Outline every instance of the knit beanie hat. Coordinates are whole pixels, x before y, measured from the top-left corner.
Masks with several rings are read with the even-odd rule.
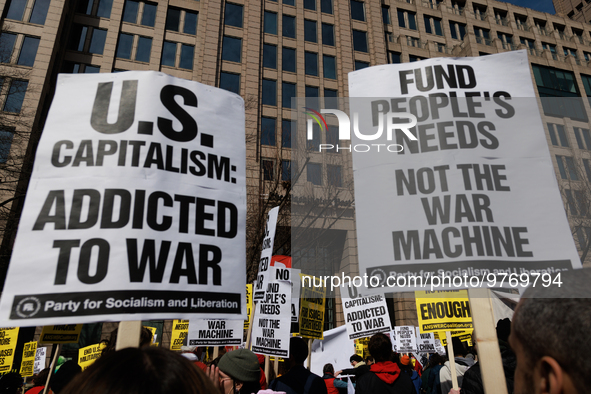
[[[239,349],[227,353],[221,358],[218,364],[219,369],[231,377],[242,382],[258,382],[260,378],[260,368],[257,356],[252,351],[245,349]]]
[[[410,357],[406,355],[403,355],[400,359],[401,364],[405,365],[409,365],[410,361]]]

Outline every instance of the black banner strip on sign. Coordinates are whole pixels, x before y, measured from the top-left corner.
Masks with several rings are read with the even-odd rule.
[[[227,345],[241,345],[241,342],[242,343],[240,339],[236,339],[234,340],[189,340],[189,346],[206,346]]]
[[[122,290],[120,291],[80,292],[70,293],[40,294],[21,295],[15,296],[11,310],[10,319],[20,319],[54,317],[139,313],[214,313],[241,314],[241,293],[227,293],[139,290]]]
[[[267,348],[262,347],[252,346],[252,351],[256,353],[261,353],[263,352],[275,355],[287,357],[288,356],[288,352],[284,350],[282,350]]]
[[[384,327],[376,329],[375,329],[358,333],[355,333],[349,336],[349,339],[356,339],[362,337],[366,337],[371,336],[374,334],[382,332],[389,332],[388,327]]]

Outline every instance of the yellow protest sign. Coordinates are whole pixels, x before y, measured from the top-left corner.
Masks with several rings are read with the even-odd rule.
[[[155,342],[157,341],[156,335],[157,331],[157,327],[142,326],[148,329],[152,334],[152,341],[151,346],[159,346],[159,342]]]
[[[20,375],[24,377],[33,376],[34,374],[34,366],[36,354],[37,344],[36,340],[31,342],[25,343],[23,350],[23,354],[22,358],[20,371]]]
[[[176,351],[180,351],[184,341],[188,334],[189,320],[173,320],[170,349]]]
[[[302,337],[306,338],[323,339],[323,335],[325,308],[325,299],[326,289],[325,284],[320,278],[316,278],[308,275],[300,274],[302,287],[301,292],[299,333]]]
[[[368,346],[370,337],[366,337],[364,338],[359,338],[354,340],[355,346],[355,353],[365,359],[370,355],[369,353]]]
[[[39,340],[40,343],[58,343],[62,344],[67,343],[78,343],[80,334],[82,328],[82,324],[77,325],[56,325],[44,326]]]
[[[16,346],[18,337],[19,327],[11,327],[9,328],[4,328],[0,329],[0,373],[6,373],[11,371],[14,358],[14,353]]]
[[[473,346],[471,341],[472,337],[473,329],[468,330],[450,331],[452,337],[458,337],[462,342],[466,342],[469,346]],[[446,335],[445,331],[439,331],[434,333],[436,338],[440,340],[442,345],[445,346],[447,345]]]
[[[251,284],[246,284],[246,300],[247,316],[247,320],[245,320],[244,325],[244,330],[248,330],[251,322],[251,316],[253,305],[253,285]]]
[[[83,371],[87,368],[93,363],[101,356],[102,350],[106,345],[105,343],[101,343],[92,345],[79,349],[78,356],[78,363]]]
[[[471,330],[473,327],[470,307],[467,290],[453,290],[451,291],[415,291],[416,305],[420,332],[423,333],[441,331],[450,331],[455,330],[460,331]]]

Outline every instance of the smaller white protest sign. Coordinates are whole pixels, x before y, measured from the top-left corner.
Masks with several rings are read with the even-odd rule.
[[[188,343],[189,346],[210,346],[233,345],[241,345],[243,337],[243,328],[244,322],[241,320],[224,320],[217,319],[213,320],[189,320]]]
[[[269,282],[266,292],[265,298],[257,303],[256,305],[252,331],[252,345],[251,349],[253,352],[265,355],[288,357],[289,353],[290,331],[291,321],[291,286],[290,282],[285,281]]]
[[[417,341],[417,351],[421,353],[436,353],[435,344],[435,340],[433,332],[425,333],[420,333],[418,327],[416,327]]]
[[[383,295],[373,295],[353,299],[347,298],[343,298],[343,309],[347,331],[350,340],[363,337],[369,337],[375,333],[388,332],[392,330],[388,311],[385,299]],[[340,294],[348,294],[344,287]]]
[[[35,357],[34,368],[34,374],[38,374],[41,370],[45,369],[47,348],[45,347],[39,347],[41,348],[37,348]]]
[[[273,247],[279,209],[279,207],[275,207],[269,211],[266,223],[259,266],[257,278],[255,282],[254,297],[254,301],[258,301],[264,298],[265,291],[270,280],[269,275],[269,269],[272,257]]]
[[[397,350],[397,352],[402,353],[408,353],[415,352],[417,347],[415,332],[415,326],[396,326],[394,331],[395,331]]]
[[[444,356],[446,355],[446,351],[444,346],[442,345],[440,340],[436,338],[435,341],[435,351],[439,354]]]

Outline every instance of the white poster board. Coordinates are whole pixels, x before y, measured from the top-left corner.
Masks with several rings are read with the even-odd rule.
[[[150,71],[110,74],[60,74],[56,91],[39,145],[0,306],[0,322],[26,326],[107,321],[195,318],[199,317],[245,319],[244,268],[246,197],[245,177],[244,102],[239,96],[224,90]]]
[[[41,370],[45,369],[46,361],[46,359],[47,347],[38,347],[36,351],[36,353],[34,365],[34,374],[38,374]]]
[[[257,278],[254,284],[254,301],[256,302],[264,298],[265,293],[268,284],[271,279],[269,277],[269,271],[272,255],[278,215],[279,207],[275,207],[270,210],[268,214],[264,232],[264,237],[262,245],[261,257],[258,271]]]
[[[369,337],[376,333],[385,332],[389,332],[392,330],[388,311],[384,295],[371,295],[353,299],[342,297],[343,312],[348,334],[350,339]],[[349,294],[342,287],[341,294]]]
[[[223,320],[219,319],[213,320],[205,319],[190,320],[187,342],[189,346],[214,346],[237,345],[241,345],[243,341],[243,330],[244,322],[239,320]]]
[[[435,340],[433,332],[425,333],[420,333],[419,327],[415,327],[416,338],[417,342],[417,352],[422,353],[436,353],[435,344]]]
[[[252,341],[251,350],[256,353],[265,355],[287,357],[289,356],[289,349],[291,321],[291,286],[290,282],[284,281],[270,281],[265,292],[265,299],[256,303],[252,332]]]
[[[434,290],[478,287],[478,278],[483,278],[498,287],[503,275],[546,271],[554,277],[562,270],[581,267],[581,263],[568,224],[534,90],[526,50],[473,58],[436,58],[410,63],[381,65],[349,73],[352,120],[358,119],[359,127],[351,126],[351,137],[355,191],[357,239],[359,251],[360,273],[379,278],[378,289],[388,285],[388,291],[418,290],[409,277],[422,278],[424,282],[436,284],[435,276],[451,278]],[[416,126],[409,129],[413,123],[409,113],[415,116]],[[387,278],[408,280],[388,283]],[[453,276],[460,280],[448,285]]]
[[[417,346],[414,326],[396,326],[394,330],[397,352],[402,353],[409,353],[416,352]]]

